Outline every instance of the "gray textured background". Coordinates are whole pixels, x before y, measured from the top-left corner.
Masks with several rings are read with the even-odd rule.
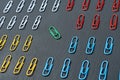
[[[55,0],[49,0],[48,3],[46,10],[44,13],[40,13],[39,10],[42,0],[37,0],[37,3],[32,13],[28,13],[26,12],[28,7],[31,0],[26,0],[25,6],[24,7],[21,13],[16,13],[15,11],[18,4],[20,0],[14,0],[14,3],[11,9],[8,14],[3,14],[2,12],[5,6],[9,0],[0,0],[0,16],[6,16],[6,18],[5,22],[0,31],[0,37],[4,34],[8,34],[8,39],[4,49],[0,52],[0,65],[2,64],[3,60],[6,55],[11,54],[12,56],[12,60],[10,65],[6,73],[0,73],[0,80],[61,80],[60,75],[61,69],[65,58],[69,57],[72,61],[71,67],[68,78],[65,80],[78,80],[78,74],[83,60],[88,59],[90,62],[90,69],[89,73],[88,78],[87,80],[97,80],[101,63],[104,59],[109,61],[109,69],[108,76],[107,80],[118,80],[118,74],[120,67],[120,61],[119,63],[120,57],[120,52],[119,54],[120,46],[119,44],[120,40],[119,36],[120,30],[120,19],[119,21],[117,30],[113,31],[109,30],[109,21],[113,13],[111,10],[113,0],[107,0],[103,9],[101,12],[96,12],[95,8],[97,1],[98,0],[91,0],[91,3],[88,11],[82,11],[81,9],[81,5],[83,0],[77,0],[75,1],[75,5],[72,11],[68,12],[64,9],[66,8],[67,0],[61,0],[60,8],[59,9],[57,13],[52,13],[51,11],[54,1]],[[51,56],[55,57],[54,58],[54,66],[52,71],[49,77],[43,77],[41,74],[45,64],[46,60],[46,59]],[[106,39],[108,36],[112,36],[114,39],[114,47],[112,55],[104,55],[103,52]],[[92,36],[96,37],[96,45],[94,53],[91,55],[87,55],[85,54],[85,50],[87,43],[88,39],[91,35]],[[20,74],[18,75],[13,75],[13,70],[16,63],[20,56],[24,56],[22,55],[26,56],[26,61],[24,66]],[[32,77],[27,77],[25,74],[30,62],[33,57],[37,57],[39,61],[38,62],[36,69]],[[79,41],[78,46],[76,53],[72,55],[67,52],[71,39],[74,35],[79,37]],[[16,34],[20,34],[21,36],[21,40],[19,45],[16,51],[12,52],[8,51],[13,38]],[[31,48],[30,48],[29,52],[22,52],[21,49],[23,45],[26,38],[29,34],[33,34],[33,40]],[[63,37],[59,40],[57,40],[53,39],[49,33],[48,29],[50,25],[52,25],[56,27],[59,31]],[[81,14],[81,13],[85,14],[85,23],[83,29],[79,31],[75,29],[76,21],[79,14]],[[92,20],[93,18],[96,13],[99,13],[101,17],[101,22],[100,26],[98,30],[91,30],[91,26]],[[37,15],[41,15],[42,17],[42,21],[38,29],[39,30],[33,31],[31,28],[34,21]],[[24,15],[29,15],[29,19],[26,28],[23,30],[19,30],[18,27]],[[16,15],[17,17],[17,21],[13,29],[11,30],[7,30],[6,28],[8,23],[12,16],[13,16]],[[119,12],[115,13],[118,14],[120,18],[120,16]]]

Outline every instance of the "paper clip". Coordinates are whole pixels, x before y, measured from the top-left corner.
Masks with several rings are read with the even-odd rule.
[[[55,0],[54,4],[52,8],[52,12],[56,12],[58,9],[60,5],[61,0]]]
[[[70,58],[66,58],[64,61],[64,62],[61,72],[60,77],[63,79],[67,78],[69,73],[71,62]]]
[[[11,7],[12,7],[13,1],[14,0],[10,0],[5,7],[3,11],[3,13],[8,13]]]
[[[29,19],[28,15],[25,15],[22,20],[19,26],[20,31],[21,30],[24,29],[28,21],[28,17]]]
[[[33,22],[32,30],[34,30],[38,29],[40,23],[42,18],[39,14],[36,18],[34,24]]]
[[[13,75],[14,74],[16,75],[20,73],[23,67],[25,60],[25,56],[21,56],[18,61],[13,71]]]
[[[10,51],[12,52],[15,51],[18,46],[20,42],[20,35],[16,35],[14,38],[10,47]]]
[[[40,7],[39,12],[44,12],[47,6],[48,0],[43,0],[43,1]]]
[[[99,76],[99,80],[106,80],[107,79],[108,67],[108,61],[104,60],[101,65],[100,70]]]
[[[27,77],[28,76],[32,76],[32,75],[34,72],[37,65],[38,59],[37,58],[33,58],[31,61],[29,66],[26,72]]]
[[[5,19],[6,19],[5,16],[2,16],[0,19],[0,29],[4,23]]]
[[[7,41],[8,36],[7,35],[3,35],[0,39],[0,49],[1,51],[4,47]]]
[[[18,5],[16,9],[16,12],[19,12],[17,13],[21,12],[24,6],[25,2],[25,0],[21,0]]]
[[[29,35],[26,40],[22,48],[23,53],[24,52],[27,52],[29,49],[31,45],[33,39],[32,35]]]
[[[92,54],[95,48],[95,46],[96,42],[95,44],[96,40],[95,37],[90,37],[87,44],[86,50],[86,54]]]
[[[113,15],[110,21],[110,30],[114,30],[117,29],[118,19],[118,15],[117,14],[113,14]]]
[[[120,71],[119,73],[119,80],[120,80]]]
[[[88,10],[90,4],[90,0],[84,0],[82,4],[82,10],[84,11]]]
[[[80,14],[78,17],[76,27],[77,30],[79,30],[83,28],[85,18],[84,14]]]
[[[6,72],[11,62],[12,56],[11,55],[7,55],[4,60],[2,66],[0,68],[0,72],[2,73]]]
[[[52,71],[53,65],[54,60],[53,57],[49,57],[46,62],[44,69],[43,68],[42,76],[46,77],[50,75],[51,71]]]
[[[13,16],[7,26],[7,29],[10,30],[12,29],[16,22],[17,18],[16,16]]]
[[[68,0],[68,2],[66,8],[67,11],[71,11],[73,9],[75,2],[75,0]]]
[[[31,2],[27,10],[27,12],[30,12],[28,13],[32,12],[35,6],[36,2],[36,0],[31,0]]]
[[[70,54],[74,54],[75,53],[77,49],[78,41],[79,40],[77,36],[73,36],[69,47],[68,51]]]
[[[89,70],[90,68],[89,69],[90,62],[88,60],[84,60],[82,63],[82,64],[78,77],[79,80],[86,80],[86,79],[88,75]]]
[[[114,43],[113,45],[114,39],[112,37],[108,37],[106,41],[104,50],[104,54],[108,55],[112,53],[113,47]]]
[[[118,1],[114,0],[112,7],[112,11],[114,12],[118,12],[119,11],[120,1],[116,2]]]
[[[57,29],[53,26],[50,26],[49,29],[50,34],[54,37],[53,38],[57,40],[61,38],[61,36]]]
[[[103,9],[105,2],[105,0],[98,0],[96,8],[97,11],[101,11]]]
[[[92,29],[95,30],[99,28],[100,20],[100,15],[98,14],[97,13],[94,17],[94,18],[92,22]]]

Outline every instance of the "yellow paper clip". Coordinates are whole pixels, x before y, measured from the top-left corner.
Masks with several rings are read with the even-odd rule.
[[[7,35],[3,35],[0,40],[0,49],[1,51],[4,47],[6,43],[8,36]]]
[[[20,41],[20,35],[16,35],[13,40],[12,45],[11,43],[10,50],[11,52],[16,50],[17,47]]]
[[[27,52],[29,49],[31,45],[33,39],[32,35],[29,35],[26,40],[22,48],[23,53],[24,52]]]
[[[37,60],[38,62],[37,58],[33,58],[31,61],[31,62],[27,70],[26,75],[28,76],[32,76],[33,73],[37,65]]]
[[[21,56],[18,61],[13,71],[13,74],[17,75],[18,74],[19,74],[24,64],[25,60],[25,56]]]
[[[1,67],[0,68],[0,72],[2,73],[6,72],[6,71],[8,68],[10,64],[12,57],[11,55],[7,55],[5,58],[3,63]]]

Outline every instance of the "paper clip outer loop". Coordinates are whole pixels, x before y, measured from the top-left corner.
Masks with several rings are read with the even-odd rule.
[[[2,73],[6,72],[11,62],[12,56],[11,55],[7,55],[4,60],[2,66],[0,68],[0,72]]]
[[[16,75],[20,73],[25,61],[25,56],[21,56],[18,61],[13,71],[13,75],[14,73]]]
[[[82,4],[82,9],[83,11],[87,11],[89,7],[90,3],[90,0],[84,0]]]
[[[1,51],[4,47],[7,41],[8,35],[6,35],[6,34],[2,36],[0,40],[0,49]]]
[[[17,14],[18,13],[21,12],[24,6],[25,2],[25,0],[21,0],[18,5],[16,9]]]
[[[79,40],[77,36],[73,36],[68,50],[68,53],[73,54],[75,53],[77,49],[78,41]]]
[[[53,3],[52,11],[53,13],[57,12],[58,9],[60,5],[61,1],[62,0],[55,0],[54,5]]]
[[[92,29],[95,30],[99,28],[100,20],[100,15],[98,14],[97,13],[94,17],[94,18],[92,22]]]
[[[96,40],[95,37],[90,37],[87,44],[86,50],[86,54],[92,54],[95,48],[95,46],[96,42],[95,44]],[[91,42],[92,40],[92,44]]]
[[[114,40],[113,37],[108,37],[105,44],[104,53],[106,55],[110,55],[112,52],[114,44],[113,45]],[[109,42],[110,39],[110,44]]]
[[[2,24],[3,25],[6,18],[7,17],[3,16],[0,18],[0,28],[2,28]]]
[[[117,29],[118,19],[118,15],[117,14],[113,14],[111,19],[110,20],[110,30],[116,30]]]
[[[84,60],[82,63],[82,64],[78,77],[79,80],[86,80],[86,79],[88,75],[89,70],[90,68],[89,69],[90,62],[88,60]],[[84,75],[84,77],[80,77],[83,75]],[[85,66],[86,63],[86,68]]]
[[[76,25],[76,29],[79,30],[83,28],[85,18],[84,14],[80,14],[78,17]]]
[[[43,0],[43,1],[40,7],[39,12],[44,12],[47,6],[48,0]]]
[[[105,2],[105,0],[98,0],[96,8],[97,11],[101,11],[103,9]]]
[[[49,57],[46,62],[44,69],[43,68],[42,76],[46,77],[50,75],[51,71],[52,71],[53,65],[54,60],[53,57]]]
[[[70,58],[66,58],[64,61],[64,62],[61,72],[60,77],[63,79],[67,78],[68,76],[71,64],[71,62]]]
[[[66,7],[66,11],[71,11],[73,8],[75,4],[75,0],[68,0],[67,6]]]
[[[118,2],[115,0],[114,1],[112,7],[112,11],[114,12],[118,12],[119,11],[120,1],[120,0]]]
[[[10,47],[10,51],[12,52],[15,51],[18,46],[20,42],[20,35],[17,34],[14,38]]]
[[[27,77],[28,76],[32,76],[34,72],[37,65],[38,59],[37,58],[33,58],[31,61],[29,66],[26,72]]]
[[[28,13],[32,12],[35,6],[36,2],[36,0],[31,0],[31,2],[27,10]]]
[[[99,80],[106,80],[107,79],[108,67],[109,66],[108,61],[104,60],[101,65],[100,70],[99,76]]]

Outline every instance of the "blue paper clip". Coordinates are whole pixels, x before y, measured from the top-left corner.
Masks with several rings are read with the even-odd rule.
[[[120,71],[119,73],[119,80],[120,80]]]
[[[53,67],[53,63],[54,61],[53,57],[49,57],[46,62],[45,66],[42,73],[42,76],[46,77],[49,76]]]
[[[89,68],[90,62],[88,60],[84,60],[82,63],[82,64],[79,74],[78,79],[81,80],[86,80],[89,70]],[[85,68],[85,66],[86,66],[86,67]]]
[[[61,72],[60,77],[63,79],[67,78],[69,73],[71,62],[70,58],[66,58],[64,61],[64,62]]]
[[[108,55],[112,53],[113,47],[114,43],[113,45],[114,39],[112,37],[108,37],[106,41],[106,42],[104,50],[104,54]]]
[[[107,79],[108,67],[108,61],[104,60],[106,61],[103,61],[100,68],[99,79],[100,80],[106,80]]]
[[[78,43],[78,39],[79,40],[77,36],[73,36],[73,37],[70,44],[68,51],[71,55],[72,54],[75,53],[77,48]]]
[[[95,46],[95,41],[96,41],[95,37],[90,37],[87,44],[86,50],[86,54],[92,54],[94,50]]]

